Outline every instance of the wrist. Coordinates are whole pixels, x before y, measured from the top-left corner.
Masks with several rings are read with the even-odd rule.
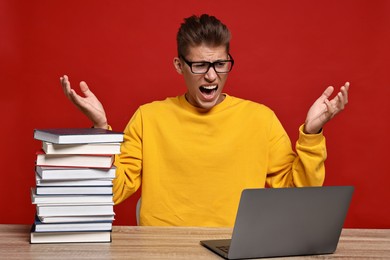
[[[302,129],[303,133],[308,134],[318,134],[322,132],[322,127],[320,128],[311,128],[307,127],[307,124],[304,124]]]
[[[109,128],[107,123],[103,124],[95,124],[94,123],[93,128],[97,128],[108,129]]]

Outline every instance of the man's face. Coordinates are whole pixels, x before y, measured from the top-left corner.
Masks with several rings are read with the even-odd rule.
[[[222,93],[228,74],[226,73],[216,73],[213,67],[211,67],[206,74],[193,74],[190,67],[182,60],[176,57],[174,60],[175,67],[178,73],[183,75],[187,88],[186,98],[190,104],[205,110],[209,110],[216,105],[223,101],[225,97]],[[228,60],[228,54],[225,46],[212,47],[205,45],[201,45],[196,47],[190,47],[188,55],[184,58],[190,62],[195,62],[202,61],[213,62],[219,60]]]

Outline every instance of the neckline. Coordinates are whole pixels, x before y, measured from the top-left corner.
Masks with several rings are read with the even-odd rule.
[[[196,107],[189,103],[186,98],[184,94],[180,96],[179,95],[179,100],[182,105],[188,110],[197,114],[209,114],[217,112],[222,110],[228,106],[231,101],[231,96],[225,93],[222,93],[225,97],[221,102],[210,109],[206,111],[206,110]]]

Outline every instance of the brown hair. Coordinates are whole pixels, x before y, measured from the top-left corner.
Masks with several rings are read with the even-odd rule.
[[[189,47],[199,46],[204,43],[211,46],[219,46],[224,45],[228,54],[229,52],[229,46],[231,34],[228,28],[219,20],[215,17],[207,14],[203,14],[199,16],[194,15],[184,19],[184,23],[182,23],[177,34],[177,49],[179,57],[188,55]]]

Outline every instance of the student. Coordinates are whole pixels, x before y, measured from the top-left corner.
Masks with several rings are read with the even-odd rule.
[[[230,30],[216,18],[205,14],[200,16],[192,16],[185,19],[177,34],[178,55],[173,61],[175,70],[183,76],[187,89],[185,94],[140,106],[130,120],[124,131],[125,139],[115,163],[117,171],[113,189],[114,195],[114,203],[118,204],[133,194],[142,185],[142,204],[140,214],[140,225],[215,226],[233,226],[241,191],[245,188],[307,186],[319,186],[323,184],[325,174],[324,163],[326,156],[325,139],[322,132],[324,125],[347,105],[349,83],[345,84],[333,99],[328,99],[333,91],[333,87],[328,87],[309,109],[305,122],[299,129],[299,136],[294,153],[288,136],[273,111],[261,104],[231,96],[223,92],[228,75],[233,68],[234,58],[229,52]],[[60,79],[65,94],[92,122],[94,127],[110,128],[102,105],[90,90],[85,82],[80,82],[81,97],[71,87],[67,75]]]

